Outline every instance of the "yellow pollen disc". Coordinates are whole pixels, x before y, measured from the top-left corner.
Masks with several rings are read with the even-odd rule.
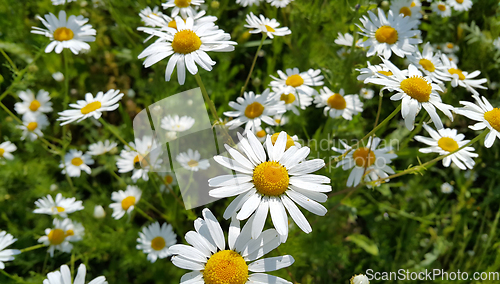
[[[464,80],[466,79],[464,73],[463,75],[462,70],[453,68],[448,69],[448,71],[450,74],[458,74],[460,80]]]
[[[191,2],[191,0],[175,0],[174,2],[177,7],[181,8],[185,8],[190,6]]]
[[[151,246],[154,250],[158,251],[163,249],[165,247],[166,243],[163,237],[159,236],[157,237],[155,237],[151,242]]]
[[[172,46],[173,50],[177,53],[184,54],[188,54],[195,51],[199,49],[202,43],[201,40],[196,33],[191,30],[181,30],[176,33],[172,42]]]
[[[394,74],[390,71],[378,71],[377,73],[387,76],[391,76]]]
[[[495,108],[490,111],[486,112],[484,115],[485,120],[487,120],[491,127],[493,127],[495,130],[500,131],[500,110],[499,108]]]
[[[402,7],[399,12],[400,14],[404,14],[405,17],[413,15],[412,14],[411,9],[408,7]]]
[[[464,0],[456,0],[457,3],[462,4]]]
[[[60,27],[56,29],[53,34],[54,39],[58,41],[67,41],[73,39],[74,35],[73,31],[71,29],[64,27]]]
[[[334,93],[333,95],[328,98],[327,102],[328,106],[334,109],[341,110],[345,109],[346,107],[346,102],[343,96],[337,93]]]
[[[247,106],[245,110],[245,116],[248,118],[253,119],[257,117],[261,116],[264,110],[264,106],[258,102],[254,102],[248,105]]]
[[[414,76],[409,78],[402,81],[400,87],[406,94],[415,99],[419,102],[428,102],[432,91],[432,85],[426,81],[423,77],[419,76]]]
[[[286,150],[290,148],[291,146],[295,146],[295,143],[293,139],[287,134]],[[279,134],[280,133],[276,133],[271,136],[272,145],[273,144],[274,146],[278,138]]]
[[[66,232],[66,236],[73,236],[74,235],[74,231],[70,229],[71,230],[67,230]]]
[[[51,245],[58,245],[62,243],[65,240],[66,236],[63,230],[61,229],[54,229],[49,232],[48,237],[49,241]]]
[[[191,167],[197,167],[199,163],[198,162],[194,160],[191,160],[187,162],[187,165]]]
[[[398,33],[393,27],[387,26],[383,26],[379,28],[378,28],[376,32],[375,33],[375,37],[378,42],[383,43],[394,44],[398,39]]]
[[[2,148],[0,148],[0,157],[3,157],[5,150]]]
[[[34,112],[35,110],[36,112],[41,105],[40,102],[36,100],[33,100],[30,104],[29,109]]]
[[[422,59],[419,60],[419,64],[426,70],[430,72],[434,72],[435,71],[435,67],[433,63],[430,60],[422,58]]]
[[[267,25],[265,25],[266,30],[269,32],[275,32],[275,29]]]
[[[437,6],[438,10],[442,11],[446,11],[446,5],[442,4],[438,4]]]
[[[458,144],[454,139],[447,137],[443,137],[438,140],[438,146],[445,151],[452,152],[458,149],[459,148]]]
[[[243,257],[234,251],[230,250],[223,250],[225,251],[220,251],[211,256],[208,260],[203,271],[202,270],[204,283],[209,284],[243,284],[247,282],[248,278],[248,267]]]
[[[413,1],[410,6],[411,7],[415,7],[416,5],[415,1]]]
[[[294,74],[294,75],[289,76],[286,81],[286,85],[290,86],[295,87],[295,88],[300,86],[304,83],[304,79],[298,74]]]
[[[77,157],[76,157],[71,160],[71,164],[75,166],[79,166],[83,164],[83,160],[81,158]]]
[[[58,212],[60,213],[65,211],[65,209],[63,207],[57,206],[55,208],[57,211]]]
[[[140,155],[137,155],[134,159],[134,167],[136,167],[138,169],[148,166],[148,164],[147,159],[143,159],[145,158]]]
[[[101,108],[102,105],[100,101],[95,101],[86,105],[85,107],[81,108],[81,113],[83,114],[87,114],[97,110],[97,109]]]
[[[276,124],[280,125],[279,124],[281,123],[281,119],[275,119]]]
[[[285,102],[285,104],[290,104],[294,102],[295,100],[295,95],[291,93],[287,94],[282,94],[280,98],[280,100]]]
[[[128,210],[131,206],[135,205],[136,199],[134,196],[128,196],[121,201],[121,205],[123,210]]]
[[[33,131],[38,127],[38,123],[36,122],[30,122],[30,124],[29,122],[27,126],[26,126],[29,131]]]
[[[170,175],[166,175],[164,179],[165,183],[168,185],[172,183],[173,181],[173,177]]]
[[[447,48],[451,49],[455,46],[454,45],[453,43],[447,43],[446,47],[447,45]]]
[[[257,131],[256,135],[258,138],[262,138],[266,136],[267,132],[266,134],[265,130],[259,130],[261,131]]]
[[[253,182],[258,192],[263,195],[274,196],[278,196],[282,194],[287,190],[289,183],[289,176],[286,168],[277,162],[268,161],[260,164],[254,169],[253,174]]]
[[[366,147],[364,147],[356,150],[353,154],[353,158],[355,162],[355,164],[359,167],[368,167],[372,165],[375,161],[376,157],[373,151]]]
[[[172,28],[177,29],[177,25],[175,20],[173,20],[169,22],[168,27]]]

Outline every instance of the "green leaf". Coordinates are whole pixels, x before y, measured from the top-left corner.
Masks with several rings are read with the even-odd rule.
[[[376,244],[370,239],[364,235],[358,234],[354,234],[347,237],[346,240],[354,243],[361,248],[367,252],[371,254],[376,256],[379,254],[379,250]]]

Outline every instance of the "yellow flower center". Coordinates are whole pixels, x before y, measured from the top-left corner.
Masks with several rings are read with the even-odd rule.
[[[269,32],[275,32],[275,29],[267,25],[265,25],[266,30]]]
[[[184,54],[188,54],[195,51],[199,49],[202,43],[201,40],[196,33],[191,30],[181,30],[176,33],[172,42],[172,46],[173,50],[177,53]]]
[[[36,122],[30,122],[30,124],[29,122],[27,126],[26,126],[29,131],[33,131],[38,127],[38,123]]]
[[[304,79],[298,74],[294,74],[294,75],[289,76],[286,81],[286,85],[290,86],[295,87],[295,88],[300,86],[304,83]]]
[[[100,101],[95,101],[86,105],[85,107],[81,108],[81,113],[83,114],[87,114],[97,110],[97,109],[101,108],[102,105]]]
[[[449,68],[451,69],[448,69],[448,72],[453,75],[453,74],[457,74],[458,75],[460,80],[465,80],[466,78],[464,74],[463,75],[462,70],[453,68]]]
[[[74,35],[73,31],[71,29],[64,27],[60,27],[56,29],[53,34],[54,39],[58,41],[67,41],[73,39]]]
[[[353,154],[353,158],[357,167],[368,167],[372,165],[375,161],[376,157],[373,151],[366,147],[364,147],[356,150]]]
[[[121,205],[123,210],[128,210],[131,206],[135,205],[136,199],[134,196],[128,196],[121,201]]]
[[[290,104],[294,102],[295,100],[295,95],[291,93],[287,94],[282,94],[280,98],[280,100],[285,102],[285,104]]]
[[[133,162],[134,162],[134,167],[137,169],[141,169],[143,167],[149,166],[148,165],[147,159],[144,159],[144,157],[138,154],[139,155],[136,155]]]
[[[423,77],[419,76],[414,76],[401,81],[400,87],[406,94],[415,99],[419,102],[428,102],[432,91],[432,85],[426,81]]]
[[[443,12],[446,11],[446,5],[442,4],[438,4],[437,6],[438,10],[443,11]]]
[[[277,119],[279,118],[275,119],[276,124],[278,124],[278,126],[281,122],[281,119]]]
[[[70,229],[66,231],[66,236],[73,236],[74,235],[74,231]]]
[[[343,96],[337,93],[334,93],[333,95],[328,98],[327,102],[328,106],[334,109],[341,110],[345,109],[346,107],[346,102]]]
[[[165,247],[166,243],[163,237],[159,236],[157,237],[155,237],[151,242],[151,246],[154,250],[158,251],[163,249]]]
[[[177,7],[181,8],[185,8],[189,6],[190,6],[191,2],[191,0],[175,0],[174,2]]]
[[[258,192],[264,195],[273,196],[278,196],[282,194],[287,190],[289,183],[289,176],[286,168],[277,162],[270,161],[259,164],[254,170],[253,173],[253,182]]]
[[[35,110],[36,112],[41,105],[40,102],[36,100],[33,100],[30,104],[29,109],[34,112]]]
[[[5,150],[2,148],[0,148],[0,157],[3,157]]]
[[[383,26],[379,28],[378,28],[376,32],[375,33],[375,37],[378,42],[383,43],[394,44],[398,39],[398,33],[393,27],[389,26]]]
[[[66,210],[64,208],[59,206],[55,206],[53,209],[57,210],[58,213],[64,212]]]
[[[419,64],[426,70],[430,72],[434,72],[435,71],[435,67],[433,63],[430,60],[422,58],[422,59],[419,60]]]
[[[412,14],[411,9],[408,7],[402,7],[399,12],[400,14],[404,14],[405,18],[407,16],[411,16]]]
[[[168,185],[170,185],[173,181],[173,176],[169,175],[166,175],[164,179],[165,183]]]
[[[79,166],[83,164],[83,160],[79,157],[76,157],[71,160],[71,164],[75,166]]]
[[[462,4],[464,0],[456,0],[457,3]]]
[[[295,142],[287,133],[286,150],[290,148],[291,146],[295,146]],[[280,133],[276,133],[271,136],[272,145],[273,144],[274,146],[278,138],[279,134]]]
[[[175,20],[171,20],[168,24],[168,27],[172,28],[177,29],[177,25]]]
[[[413,1],[410,6],[411,7],[415,7],[416,5],[415,1]]]
[[[256,135],[258,138],[262,138],[266,136],[267,132],[266,134],[265,130],[259,130],[261,131],[257,131]]]
[[[495,108],[490,111],[486,112],[484,115],[485,120],[487,120],[491,127],[493,127],[495,130],[500,131],[500,110],[499,108]]]
[[[198,161],[192,160],[191,160],[187,162],[187,165],[190,167],[197,167],[199,165]]]
[[[447,43],[446,47],[447,45],[447,48],[451,49],[455,46],[454,45],[453,43]]]
[[[225,251],[220,251],[211,256],[208,260],[203,271],[203,279],[205,284],[243,284],[247,282],[248,278],[248,267],[243,257],[234,251],[230,250],[223,250]]]
[[[447,137],[443,137],[438,140],[438,146],[445,151],[452,152],[458,149],[459,148],[458,144],[454,139]]]
[[[377,73],[387,76],[391,76],[394,74],[390,71],[378,71]]]
[[[245,116],[248,118],[253,119],[257,117],[261,116],[264,110],[264,106],[258,102],[254,102],[248,105],[247,106],[245,110]]]
[[[59,245],[65,240],[66,236],[66,235],[62,229],[54,229],[49,232],[48,237],[49,241],[51,245]]]

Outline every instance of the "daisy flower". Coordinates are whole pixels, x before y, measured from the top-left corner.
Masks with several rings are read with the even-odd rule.
[[[419,149],[419,152],[424,153],[437,153],[440,155],[446,155],[454,151],[467,144],[471,140],[464,140],[465,136],[462,134],[457,134],[457,130],[447,128],[436,131],[424,123],[423,127],[429,134],[431,138],[418,135],[413,138],[418,141],[430,146],[432,147],[423,148]],[[452,161],[461,170],[472,169],[476,162],[472,158],[478,157],[478,154],[473,152],[475,149],[469,146],[444,158],[442,163],[444,167],[449,167]]]
[[[212,22],[207,22],[195,27],[193,18],[187,18],[185,23],[181,17],[175,17],[176,25],[177,29],[167,27],[163,28],[164,32],[155,34],[161,39],[152,44],[143,51],[138,57],[139,59],[147,57],[143,64],[147,68],[161,60],[170,56],[166,69],[165,80],[170,81],[172,73],[177,64],[177,74],[179,85],[185,84],[186,67],[190,73],[194,75],[198,73],[198,69],[197,65],[208,71],[212,71],[212,66],[217,63],[208,56],[207,51],[222,52],[229,52],[234,50],[234,46],[236,42],[229,41],[230,35],[221,30]],[[196,2],[201,0],[192,0]],[[174,0],[168,1],[173,2]]]
[[[375,55],[375,54],[384,56],[387,60],[390,58],[393,52],[400,57],[404,57],[416,51],[415,44],[420,44],[422,40],[414,37],[420,35],[420,31],[414,29],[418,24],[419,20],[413,20],[409,17],[405,17],[402,15],[394,16],[392,11],[388,11],[388,17],[386,17],[384,11],[379,8],[378,11],[378,18],[373,12],[369,11],[368,12],[369,17],[363,16],[360,20],[363,25],[363,27],[356,24],[361,30],[360,34],[369,38],[359,45],[363,47],[369,47],[367,54],[368,57]]]
[[[284,8],[294,0],[267,0],[267,3],[270,3],[270,5],[278,8]]]
[[[18,96],[23,101],[15,103],[14,108],[17,113],[24,116],[28,114],[37,115],[45,113],[48,113],[52,111],[52,102],[50,102],[50,97],[48,92],[44,90],[39,90],[35,98],[34,93],[30,89],[26,89],[28,90],[18,92]]]
[[[261,143],[265,142],[265,141],[269,132],[270,135],[272,133],[272,129],[268,128],[264,129],[260,126],[255,129],[255,133],[254,133],[256,137]]]
[[[350,47],[352,46],[354,41],[354,37],[349,33],[342,34],[339,31],[337,39],[333,40],[336,44]],[[358,39],[358,40],[355,45],[356,47],[360,47],[360,45],[363,41],[362,39]]]
[[[60,126],[75,122],[73,121],[79,122],[89,117],[93,117],[94,119],[98,119],[102,116],[102,112],[109,111],[113,111],[120,107],[118,103],[124,95],[119,90],[115,90],[111,89],[104,94],[102,91],[97,93],[95,99],[91,93],[87,93],[85,96],[85,100],[79,100],[74,104],[70,104],[69,106],[75,109],[66,110],[58,113],[61,117],[56,120],[63,121]]]
[[[156,262],[158,258],[162,259],[167,257],[171,255],[168,248],[177,243],[177,237],[173,230],[172,226],[170,224],[164,223],[160,226],[158,221],[146,227],[143,227],[142,232],[139,232],[139,238],[137,238],[137,242],[139,243],[136,247],[137,249],[142,251],[147,254],[147,259],[152,263]]]
[[[100,219],[105,217],[106,215],[106,213],[104,209],[101,205],[96,205],[94,208],[93,217],[97,219]]]
[[[166,173],[162,174],[160,172],[160,176],[162,177],[163,182],[160,186],[160,192],[168,192],[172,187],[177,185],[177,181],[175,175],[174,175],[170,173]]]
[[[317,108],[324,108],[324,114],[334,118],[341,116],[347,120],[352,120],[353,115],[355,115],[363,111],[363,104],[360,100],[358,94],[344,95],[344,90],[340,89],[339,93],[332,92],[329,88],[325,86],[320,91],[320,95],[315,97],[314,102]]]
[[[473,3],[471,0],[447,0],[447,4],[451,6],[454,10],[459,11],[467,11],[472,7]]]
[[[391,153],[392,147],[390,146],[378,148],[382,139],[376,137],[374,138],[370,137],[366,146],[364,147],[360,147],[354,150],[341,140],[339,140],[344,149],[333,147],[331,149],[343,155],[347,150],[349,152],[344,159],[337,163],[336,167],[341,167],[345,171],[352,169],[347,181],[347,186],[352,187],[357,186],[363,178],[365,182],[375,181],[381,179],[386,178],[391,174],[395,173],[393,169],[389,166],[393,159],[397,158],[397,154]],[[386,179],[385,182],[390,181]]]
[[[4,269],[5,267],[4,261],[5,262],[14,260],[14,256],[20,254],[21,252],[20,250],[14,249],[4,249],[7,247],[11,245],[18,240],[13,237],[13,236],[5,231],[0,231],[0,269]]]
[[[484,142],[485,147],[489,148],[493,145],[496,136],[500,140],[500,108],[494,108],[488,101],[485,97],[474,96],[472,97],[476,100],[476,104],[466,101],[460,101],[460,104],[464,105],[464,107],[455,109],[454,112],[458,114],[462,115],[478,122],[474,125],[468,127],[474,130],[481,130],[487,127],[490,131],[486,136]]]
[[[255,5],[259,5],[262,0],[236,0],[236,4],[239,4],[244,7]]]
[[[78,268],[77,275],[72,283],[71,276],[71,271],[67,265],[63,265],[60,267],[60,271],[51,272],[47,274],[47,279],[43,280],[43,284],[85,284],[86,267],[82,262]],[[88,283],[90,284],[108,284],[104,276],[99,276]]]
[[[194,223],[196,231],[190,231],[186,233],[185,238],[190,245],[176,244],[169,249],[172,254],[172,263],[177,267],[194,271],[182,275],[180,280],[181,284],[195,283],[200,284],[230,283],[234,284],[271,283],[290,284],[292,283],[276,276],[263,273],[273,271],[287,267],[293,264],[294,258],[288,255],[259,259],[280,245],[280,238],[275,229],[268,229],[254,238],[250,238],[250,230],[249,221],[240,229],[240,222],[233,217],[228,232],[227,250],[224,233],[218,221],[209,209],[205,208],[202,212],[203,218],[198,218]]]
[[[297,135],[290,136],[287,132],[286,139],[286,143],[285,150],[287,150],[291,147],[294,146],[298,148],[296,149],[300,149],[303,146],[297,141],[299,140]],[[271,135],[270,132],[269,134],[271,137],[271,141],[272,145],[275,145],[280,133],[275,133]],[[266,147],[266,143],[262,146]]]
[[[178,15],[179,14],[185,19],[189,17],[193,17],[194,16],[196,12],[195,8],[197,9],[199,5],[203,4],[206,1],[202,0],[168,0],[167,2],[162,4],[163,8],[166,9],[174,7],[173,8],[172,13],[172,17],[174,17]]]
[[[36,214],[41,214],[54,215],[59,216],[63,218],[67,218],[67,214],[69,214],[78,211],[83,210],[84,208],[81,201],[77,201],[75,197],[69,198],[64,198],[60,192],[56,196],[55,201],[51,195],[48,195],[37,200],[34,204],[38,207],[32,212]]]
[[[153,137],[145,135],[141,138],[136,138],[135,142],[131,142],[128,144],[136,150],[134,151],[127,146],[121,151],[120,155],[116,163],[119,173],[125,173],[133,171],[132,177],[131,177],[134,182],[141,178],[147,182],[149,179],[148,173],[152,168],[156,168],[163,161],[159,157],[158,151],[151,151],[159,147],[156,140]]]
[[[459,59],[456,55],[452,53],[448,53],[447,55],[446,53],[446,56],[450,62],[454,62],[453,63],[457,64],[459,63]]]
[[[46,116],[42,114],[34,115],[30,113],[23,117],[23,124],[15,127],[21,129],[23,133],[20,140],[24,140],[28,137],[32,141],[36,140],[38,137],[42,137],[43,133],[42,131],[45,127],[49,125],[49,122]]]
[[[274,19],[270,19],[261,14],[259,17],[255,16],[251,11],[246,17],[246,23],[247,23],[244,27],[252,29],[249,33],[261,33],[266,34],[269,38],[274,38],[274,36],[284,36],[292,33],[291,32],[288,27],[277,28],[281,25]]]
[[[447,194],[449,194],[453,192],[454,188],[454,187],[447,182],[446,182],[441,185],[441,192]]]
[[[387,76],[393,76],[393,74],[391,70],[386,66],[382,63],[377,65],[373,65],[372,66],[370,62],[367,62],[367,67],[365,68],[357,69],[355,70],[360,72],[360,75],[357,76],[357,80],[362,81],[365,83],[368,83],[370,79],[375,78],[379,78],[379,74],[381,74]],[[403,70],[404,73],[407,70]]]
[[[455,63],[449,60],[447,56],[443,54],[441,58],[442,58],[443,65],[442,69],[447,72],[448,80],[451,80],[451,84],[454,88],[459,85],[465,88],[474,95],[479,95],[475,88],[483,89],[487,89],[487,87],[481,85],[487,82],[487,78],[477,79],[473,79],[480,75],[481,71],[477,70],[471,73],[466,72],[459,69]]]
[[[92,155],[93,156],[97,156],[102,155],[116,148],[118,144],[116,142],[112,142],[109,140],[105,140],[104,142],[102,141],[98,141],[97,143],[91,144],[89,145],[89,149],[86,154]]]
[[[193,151],[193,150],[189,148],[187,152],[179,153],[176,158],[177,161],[183,168],[196,172],[200,170],[205,170],[209,168],[210,166],[209,161],[206,159],[201,159],[201,156],[198,150]]]
[[[86,24],[89,20],[80,16],[77,17],[72,14],[67,20],[66,12],[62,10],[59,12],[58,19],[53,13],[46,14],[44,19],[39,16],[36,17],[42,22],[46,29],[35,27],[33,27],[32,33],[44,35],[50,39],[51,43],[46,47],[45,52],[50,54],[54,49],[57,54],[61,53],[64,48],[69,48],[74,54],[78,54],[81,50],[90,50],[90,45],[86,42],[94,42],[95,40],[96,31],[90,24]]]
[[[14,156],[11,153],[17,150],[17,148],[14,144],[9,141],[5,141],[5,142],[0,143],[0,158],[4,158],[8,160],[13,160]]]
[[[313,98],[302,93],[297,93],[295,88],[289,86],[279,88],[273,88],[276,98],[279,98],[279,101],[283,101],[285,105],[286,111],[292,111],[295,115],[300,115],[299,108],[303,110],[312,104]]]
[[[130,214],[133,210],[135,206],[139,201],[143,192],[136,186],[128,185],[125,191],[121,190],[112,193],[111,199],[116,202],[109,205],[109,207],[113,209],[112,217],[117,220],[121,219],[126,213]]]
[[[354,275],[350,280],[350,284],[368,284],[370,283],[368,277],[362,274],[358,274],[360,275]]]
[[[149,23],[151,27],[140,27],[137,29],[151,35],[143,42],[146,42],[154,36],[159,36],[158,41],[166,41],[162,37],[165,28],[169,27],[177,30],[177,25],[175,20],[169,16],[162,14],[151,14],[148,18]],[[209,22],[214,23],[218,18],[214,16],[205,16],[207,12],[202,10],[192,17],[194,22],[193,27],[194,28],[205,23]]]
[[[56,249],[63,252],[70,253],[73,247],[72,242],[81,241],[84,231],[83,227],[78,223],[74,223],[68,218],[62,220],[58,219],[53,219],[53,228],[49,228],[45,229],[45,235],[39,238],[38,242],[43,244],[49,247],[48,252],[52,258]]]
[[[72,149],[67,153],[65,155],[64,161],[58,166],[63,169],[62,174],[67,174],[71,177],[80,177],[81,171],[85,171],[87,174],[91,174],[91,168],[88,166],[94,164],[94,161],[89,154],[82,154],[84,152]]]
[[[422,18],[422,14],[420,13],[421,7],[414,4],[413,0],[392,0],[391,3],[390,9],[393,13],[394,14],[403,14],[405,18],[406,17],[407,17],[412,20],[418,20]]]
[[[459,51],[459,46],[451,42],[448,42],[441,44],[441,48],[444,53],[455,53]]]
[[[431,4],[432,11],[437,14],[443,18],[450,17],[451,15],[451,7],[446,3],[442,1],[436,1]]]
[[[431,82],[428,77],[423,77],[422,73],[413,64],[409,64],[407,76],[393,64],[388,60],[382,59],[384,63],[391,71],[395,75],[388,77],[383,75],[378,78],[370,79],[368,82],[384,86],[382,90],[396,91],[397,93],[391,96],[392,101],[402,100],[401,107],[401,113],[406,125],[407,129],[413,130],[415,118],[423,107],[429,114],[436,128],[439,129],[443,128],[443,124],[439,116],[436,111],[436,108],[442,112],[453,122],[453,117],[451,111],[453,107],[449,105],[442,103],[440,95],[436,91],[443,91],[439,86]]]
[[[245,124],[245,132],[250,131],[254,132],[256,128],[260,126],[262,121],[269,125],[276,125],[274,121],[271,117],[277,114],[282,114],[286,112],[285,102],[281,101],[277,101],[276,96],[267,89],[260,95],[256,95],[252,92],[245,92],[243,97],[238,97],[235,102],[229,102],[229,106],[235,110],[224,112],[224,116],[233,117],[233,119],[226,124],[230,129],[234,129],[244,124]]]
[[[280,70],[277,71],[279,78],[275,77],[271,75],[273,79],[270,84],[271,87],[276,88],[276,87],[281,88],[288,86],[290,86],[296,89],[298,93],[302,93],[311,96],[319,94],[313,87],[321,86],[325,83],[323,81],[324,77],[321,75],[321,70],[316,70],[310,69],[306,72],[300,72],[298,68],[294,68],[292,69],[286,69],[286,74]]]
[[[78,1],[76,0],[52,0],[52,4],[55,5],[60,5],[68,3]]]
[[[363,98],[368,100],[373,98],[374,96],[374,92],[375,94],[374,90],[367,88],[361,88],[360,92],[360,96],[363,97]]]
[[[324,192],[331,192],[330,179],[325,176],[310,174],[324,167],[325,163],[322,159],[304,160],[310,153],[310,147],[299,148],[292,146],[285,150],[287,145],[287,135],[284,131],[280,133],[274,146],[269,134],[265,142],[266,148],[261,144],[252,132],[247,132],[247,137],[239,136],[238,150],[225,145],[227,150],[233,159],[221,156],[215,156],[214,160],[224,167],[234,170],[238,174],[218,176],[209,180],[209,186],[216,188],[209,191],[209,195],[216,198],[225,198],[233,196],[237,196],[226,209],[223,217],[227,219],[239,211],[236,216],[238,220],[245,220],[251,216],[255,218],[248,221],[251,225],[251,237],[256,239],[262,231],[269,211],[274,226],[279,234],[285,239],[288,235],[288,219],[285,208],[299,228],[309,234],[313,229],[295,203],[314,214],[321,216],[326,215],[327,209],[319,203],[327,201],[327,196]]]
[[[449,79],[446,71],[443,71],[443,64],[440,58],[441,56],[440,52],[434,53],[433,48],[429,42],[424,45],[422,53],[418,50],[414,53],[412,55],[408,55],[407,57],[409,61],[420,69],[425,75],[427,77],[436,83],[441,83],[444,81],[448,81]]]
[[[141,19],[145,25],[155,27],[156,25],[156,21],[152,20],[152,17],[150,16],[162,16],[163,14],[159,9],[159,8],[160,7],[156,6],[152,9],[149,7],[144,8],[139,14],[139,15],[141,18]]]
[[[188,130],[193,126],[195,122],[194,118],[188,116],[184,116],[180,117],[177,115],[173,115],[175,116],[168,115],[161,120],[161,128],[166,129],[164,130],[171,131],[182,132]]]

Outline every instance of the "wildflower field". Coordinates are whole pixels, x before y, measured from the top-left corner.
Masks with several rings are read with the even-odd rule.
[[[500,240],[497,231],[500,214],[500,95],[500,2],[492,0],[398,0],[386,1],[344,0],[1,0],[0,13],[0,283],[86,284],[125,283],[243,284],[276,283],[500,283]]]

